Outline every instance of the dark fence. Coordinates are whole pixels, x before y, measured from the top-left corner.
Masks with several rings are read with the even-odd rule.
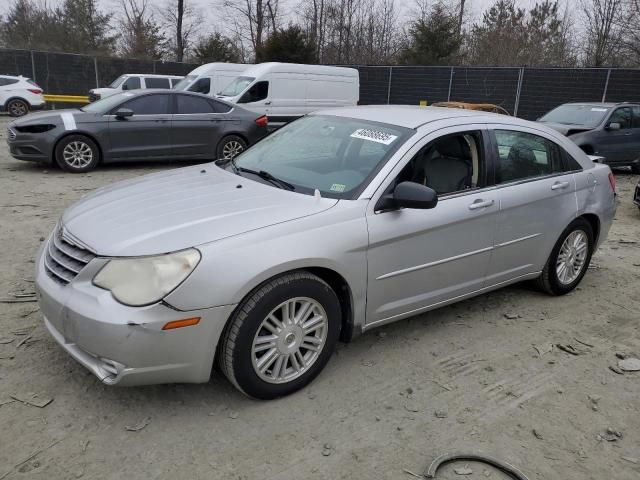
[[[458,101],[498,104],[513,114],[528,119],[535,119],[559,104],[574,101],[640,101],[640,70],[605,68],[596,69],[492,67],[355,66],[360,72],[360,104],[419,104],[422,100],[430,104],[441,101]],[[49,94],[85,95],[89,89],[108,84],[123,73],[149,73],[183,75],[195,68],[194,64],[99,57],[83,55],[0,49],[0,74],[23,75],[32,78]]]

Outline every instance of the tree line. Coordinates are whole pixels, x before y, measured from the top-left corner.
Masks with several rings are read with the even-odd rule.
[[[640,0],[578,0],[578,6],[565,0],[540,0],[528,9],[519,7],[515,0],[496,0],[477,20],[470,19],[470,1],[416,0],[402,12],[394,0],[303,0],[298,4],[293,0],[210,0],[224,30],[211,32],[193,0],[118,0],[118,8],[108,11],[100,8],[99,0],[64,0],[55,7],[41,0],[11,0],[9,10],[0,20],[0,45],[4,47],[155,60],[189,61],[194,63],[272,61],[333,64],[537,66],[640,66]]]

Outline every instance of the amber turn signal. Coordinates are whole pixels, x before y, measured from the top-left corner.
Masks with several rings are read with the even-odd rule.
[[[172,321],[165,324],[162,328],[162,330],[167,330],[181,328],[196,325],[200,322],[200,317],[189,318],[180,320]]]

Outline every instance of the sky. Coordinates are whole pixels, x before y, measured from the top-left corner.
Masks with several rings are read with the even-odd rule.
[[[215,31],[225,31],[224,19],[220,15],[220,5],[223,0],[185,0],[193,3],[195,7],[200,12],[203,19],[202,34],[206,34]],[[469,13],[470,21],[479,19],[486,8],[493,4],[495,0],[466,0],[465,8]],[[291,11],[294,7],[300,4],[300,0],[280,0],[281,4],[280,11],[285,13],[283,24],[295,18],[293,13],[288,14],[287,10]],[[396,6],[400,11],[403,18],[408,18],[416,0],[396,0]],[[98,0],[99,5],[106,11],[120,12],[119,0]],[[520,0],[516,2],[519,8],[527,8],[535,4],[536,0]],[[12,0],[0,0],[0,14],[6,13]],[[159,9],[170,0],[149,0],[150,4]],[[560,0],[563,4],[572,6],[577,4],[579,0]],[[59,4],[63,0],[38,0],[51,5]]]

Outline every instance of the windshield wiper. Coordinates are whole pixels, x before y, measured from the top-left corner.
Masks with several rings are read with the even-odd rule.
[[[239,172],[252,174],[270,182],[274,185],[282,189],[290,190],[291,191],[295,190],[295,186],[292,184],[274,176],[270,173],[264,170],[259,170],[259,171],[243,167],[237,166],[233,158],[230,163],[237,174]]]

